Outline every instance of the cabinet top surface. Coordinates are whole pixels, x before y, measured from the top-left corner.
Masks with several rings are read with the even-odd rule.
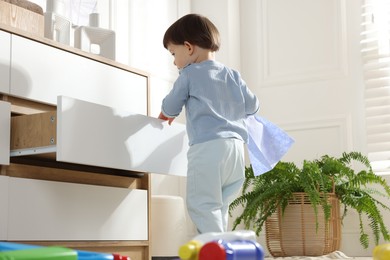
[[[90,59],[115,67],[143,76],[147,77],[149,76],[147,72],[133,68],[129,66],[115,61],[98,55],[85,52],[71,46],[66,45],[47,38],[38,36],[26,31],[4,24],[0,23],[0,30],[6,32],[23,37],[52,47],[59,49]]]

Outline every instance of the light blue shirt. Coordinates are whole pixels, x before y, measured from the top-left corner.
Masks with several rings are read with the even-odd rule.
[[[208,60],[203,62],[191,64],[182,69],[179,76],[170,92],[164,99],[162,103],[162,113],[168,117],[175,117],[179,115],[184,105],[186,109],[186,126],[189,139],[189,145],[200,143],[221,138],[235,138],[248,142],[248,132],[244,121],[248,116],[253,115],[259,110],[259,102],[257,98],[249,89],[238,72],[229,68],[218,62],[212,60]]]

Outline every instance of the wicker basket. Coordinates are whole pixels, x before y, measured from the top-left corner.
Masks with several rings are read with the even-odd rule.
[[[339,201],[334,193],[328,193],[328,198],[329,202],[332,207],[329,221],[325,224],[325,217],[321,206],[318,206],[318,229],[316,229],[316,219],[314,210],[306,193],[294,193],[293,199],[289,200],[289,204],[286,208],[283,216],[280,208],[272,215],[268,218],[265,224],[266,232],[266,242],[269,252],[273,257],[296,256],[318,256],[328,254],[339,249],[341,240],[341,222]]]

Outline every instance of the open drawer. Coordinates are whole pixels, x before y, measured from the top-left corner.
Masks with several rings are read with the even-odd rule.
[[[58,96],[57,111],[11,117],[11,157],[33,157],[49,159],[59,162],[98,167],[104,167],[114,169],[184,176],[186,174],[188,141],[184,125],[176,123],[169,124],[158,119],[126,111],[122,111],[109,107],[63,96]]]

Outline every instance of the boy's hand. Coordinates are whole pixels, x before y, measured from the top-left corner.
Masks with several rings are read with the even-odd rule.
[[[169,125],[171,125],[172,121],[176,118],[173,117],[169,118],[171,117],[166,117],[161,111],[160,114],[158,117],[158,119],[161,119],[166,121],[167,120]]]

